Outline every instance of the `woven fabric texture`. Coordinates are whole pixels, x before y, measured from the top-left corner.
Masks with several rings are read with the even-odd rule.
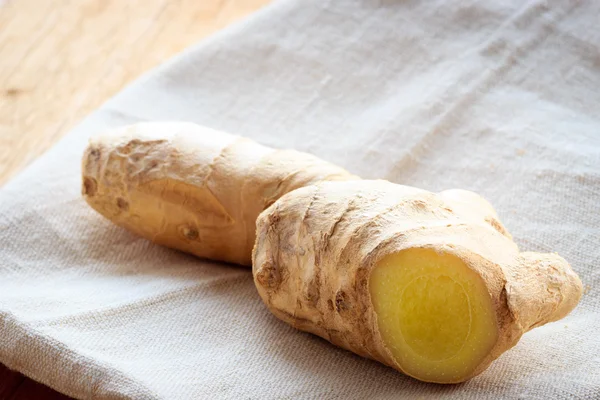
[[[600,399],[600,72],[600,2],[501,1],[343,1],[293,0],[278,2],[204,42],[137,81],[80,124],[72,133],[0,191],[0,362],[69,395],[83,399],[362,399],[366,398],[539,399]],[[366,178],[381,178],[434,191],[458,187],[479,192],[493,204],[522,250],[560,252],[581,276],[587,291],[571,316],[527,333],[516,347],[495,361],[486,372],[464,384],[447,386],[421,383],[379,364],[343,351],[316,337],[295,330],[273,317],[259,299],[249,269],[205,261],[156,246],[109,223],[89,208],[80,195],[80,158],[90,135],[123,124],[149,120],[186,120],[252,138],[266,145],[308,151]]]

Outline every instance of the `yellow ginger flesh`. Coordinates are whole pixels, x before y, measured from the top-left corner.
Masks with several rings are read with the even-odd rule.
[[[495,343],[498,335],[493,306],[483,281],[458,258],[448,254],[441,254],[431,249],[413,248],[386,257],[375,266],[370,279],[370,294],[377,317],[379,330],[384,342],[403,371],[409,375],[436,382],[453,382],[471,374],[489,352]]]

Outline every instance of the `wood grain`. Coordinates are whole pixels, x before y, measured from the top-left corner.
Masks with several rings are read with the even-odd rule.
[[[267,4],[271,0],[0,0],[0,186],[52,145],[80,120],[117,92],[131,80],[197,41]],[[64,400],[69,398],[0,365],[0,400],[51,399]]]
[[[197,41],[235,21],[266,4],[271,0],[0,0],[0,186],[53,144],[80,120],[121,89],[126,83]]]

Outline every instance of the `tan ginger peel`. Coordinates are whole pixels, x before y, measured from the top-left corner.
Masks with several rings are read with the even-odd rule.
[[[383,181],[362,180],[340,168],[307,154],[290,150],[275,150],[249,140],[187,123],[139,123],[93,138],[83,157],[83,196],[95,210],[117,224],[154,242],[207,258],[253,266],[254,281],[262,299],[274,315],[298,329],[310,332],[359,355],[376,360],[423,381],[446,383],[462,382],[484,371],[495,358],[515,345],[526,331],[566,316],[578,303],[582,290],[581,282],[565,260],[556,255],[520,251],[488,202],[474,193],[457,189],[436,193]]]

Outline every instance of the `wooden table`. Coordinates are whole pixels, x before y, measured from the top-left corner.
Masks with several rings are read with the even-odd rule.
[[[0,186],[16,174],[64,135],[79,121],[137,76],[201,39],[265,5],[271,0],[0,0]],[[67,398],[0,365],[0,400],[47,399],[63,399]]]
[[[202,38],[226,26],[266,4],[271,0],[0,0],[0,186],[47,149],[84,117],[121,89],[126,83]]]

